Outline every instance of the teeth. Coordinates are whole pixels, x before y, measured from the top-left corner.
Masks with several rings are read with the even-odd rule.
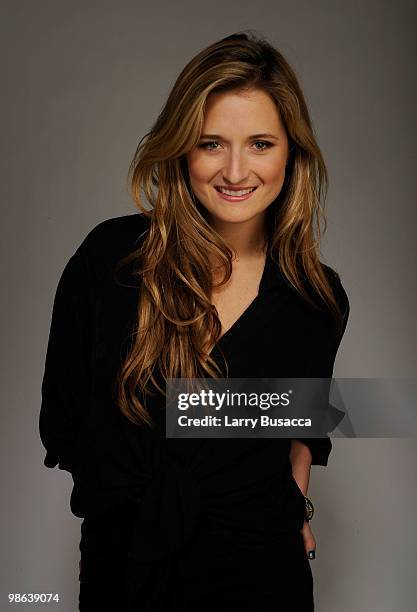
[[[228,190],[218,186],[218,190],[227,195],[234,196],[240,196],[245,195],[253,191],[254,191],[255,187],[243,190],[235,191],[237,190]]]

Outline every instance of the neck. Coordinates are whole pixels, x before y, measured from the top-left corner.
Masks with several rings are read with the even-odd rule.
[[[259,256],[265,253],[266,243],[265,220],[264,214],[242,223],[225,223],[213,218],[210,222],[214,230],[221,235],[229,247],[234,252],[236,260],[247,259]]]

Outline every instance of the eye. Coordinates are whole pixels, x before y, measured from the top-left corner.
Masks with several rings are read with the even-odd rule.
[[[198,148],[208,150],[217,150],[212,148],[208,146],[213,144],[217,145],[218,143],[215,141],[208,141],[210,142],[200,143],[198,146]]]
[[[258,151],[263,151],[268,149],[272,147],[273,145],[271,142],[267,141],[257,141],[253,144],[260,144],[265,145],[261,148],[258,148]]]

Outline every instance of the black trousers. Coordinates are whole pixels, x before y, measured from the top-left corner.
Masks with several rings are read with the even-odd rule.
[[[305,553],[301,532],[288,532],[272,536],[266,541],[250,545],[244,535],[223,533],[213,521],[205,521],[186,545],[169,558],[143,565],[134,565],[128,554],[135,508],[129,506],[107,515],[85,518],[82,524],[80,547],[81,555],[79,605],[80,612],[110,611],[117,612],[263,612],[314,612],[313,579],[309,561]]]

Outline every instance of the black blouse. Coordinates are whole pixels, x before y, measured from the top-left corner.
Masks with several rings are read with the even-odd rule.
[[[164,396],[157,397],[149,408],[156,425],[155,429],[133,425],[116,407],[113,396],[115,376],[128,349],[129,335],[136,316],[137,286],[124,287],[114,276],[116,262],[135,248],[150,222],[138,213],[105,220],[92,229],[66,264],[56,290],[42,386],[42,400],[39,423],[41,440],[46,450],[45,467],[65,469],[72,474],[74,484],[71,496],[71,510],[78,517],[95,516],[125,503],[137,504],[138,526],[132,540],[135,554],[144,559],[158,558],[176,549],[191,536],[198,522],[211,515],[226,530],[240,530],[255,540],[278,533],[301,529],[304,515],[304,497],[293,477],[289,457],[291,440],[282,438],[176,439],[165,438]],[[341,338],[336,335],[334,319],[326,309],[319,311],[308,305],[285,280],[277,264],[268,256],[257,296],[237,321],[220,339],[213,352],[215,357],[220,346],[228,361],[230,377],[272,377],[331,378],[335,359]],[[313,464],[326,466],[332,446],[330,438],[300,438],[311,450]],[[324,266],[344,315],[344,332],[349,314],[349,301],[338,276],[330,267]]]

